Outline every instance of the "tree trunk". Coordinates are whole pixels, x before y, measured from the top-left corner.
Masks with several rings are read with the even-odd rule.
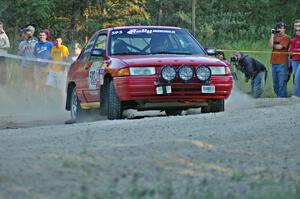
[[[195,37],[196,31],[196,8],[197,0],[192,0],[192,32]]]
[[[159,4],[158,9],[157,24],[157,25],[161,25],[161,19],[163,14],[162,7],[162,1],[160,1]]]

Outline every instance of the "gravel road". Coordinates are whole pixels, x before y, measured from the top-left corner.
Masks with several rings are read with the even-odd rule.
[[[199,110],[189,110],[182,116],[165,117],[161,112],[146,112],[153,117],[140,117],[140,113],[131,112],[127,113],[129,118],[139,118],[113,121],[106,120],[68,125],[62,124],[69,116],[64,112],[55,110],[50,114],[49,110],[43,112],[45,119],[33,109],[26,112],[32,115],[1,111],[0,118],[0,199],[75,199],[126,198],[172,198],[176,199],[195,198],[226,198],[230,199],[251,198],[300,198],[300,128],[299,124],[300,106],[300,100],[292,98],[284,99],[261,99],[255,100],[235,91],[231,97],[226,103],[226,112],[207,114],[199,114]],[[9,122],[14,125],[8,126]]]

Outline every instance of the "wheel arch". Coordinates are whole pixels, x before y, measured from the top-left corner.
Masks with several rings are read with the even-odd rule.
[[[103,85],[100,86],[100,115],[107,115],[108,111],[108,92],[110,80],[111,82],[113,78],[111,75],[112,74],[106,74],[103,81],[104,82]]]
[[[109,83],[113,78],[113,76],[112,75],[108,73],[108,74],[105,75],[103,81],[103,83],[100,87],[100,97],[104,92],[105,94],[107,93],[103,91],[107,91],[104,89],[107,89],[109,85]]]
[[[71,97],[74,86],[75,88],[76,86],[75,82],[69,82],[67,89],[66,104],[66,105],[65,109],[69,111],[71,110]]]

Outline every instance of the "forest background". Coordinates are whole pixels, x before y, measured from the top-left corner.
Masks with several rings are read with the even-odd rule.
[[[21,39],[20,29],[28,25],[32,25],[36,27],[37,32],[43,29],[47,28],[51,31],[51,36],[62,35],[65,43],[69,47],[76,42],[78,42],[84,45],[88,39],[96,30],[109,27],[124,25],[161,25],[178,26],[190,30],[204,47],[215,47],[219,49],[231,50],[233,51],[226,51],[226,57],[232,56],[234,50],[242,50],[246,51],[251,50],[265,51],[267,52],[248,53],[262,62],[270,68],[269,64],[270,50],[267,46],[271,30],[276,24],[276,19],[281,18],[286,24],[286,33],[293,38],[293,21],[300,17],[300,1],[282,0],[181,0],[72,0],[0,0],[0,21],[4,22],[4,27],[12,45],[10,52],[14,54]],[[270,92],[265,94],[267,97],[274,95]],[[239,86],[247,88],[246,84],[241,83]],[[267,84],[271,91],[271,83]]]

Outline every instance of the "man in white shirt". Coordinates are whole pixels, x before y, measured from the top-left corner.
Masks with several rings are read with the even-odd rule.
[[[0,85],[2,85],[6,84],[6,68],[5,59],[4,55],[6,54],[8,49],[10,46],[9,40],[3,28],[3,24],[0,20]]]

